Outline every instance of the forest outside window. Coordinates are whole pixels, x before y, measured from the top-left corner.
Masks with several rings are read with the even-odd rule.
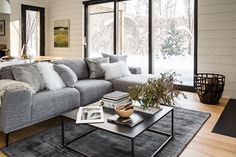
[[[137,0],[115,1],[107,0],[106,3],[98,1],[84,2],[86,11],[87,8],[86,21],[86,30],[85,35],[87,39],[87,43],[86,56],[91,57],[99,57],[102,53],[119,54],[123,54],[128,55],[127,64],[131,66],[137,66],[141,67],[143,73],[150,73],[159,74],[167,71],[172,70],[180,74],[178,79],[182,81],[183,85],[193,87],[193,82],[194,74],[196,71],[196,37],[196,16],[195,18],[196,9],[195,5],[197,4],[195,0]],[[92,8],[96,8],[96,13],[92,12]]]

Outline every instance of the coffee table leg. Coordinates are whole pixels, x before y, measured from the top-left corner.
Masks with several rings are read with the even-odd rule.
[[[172,114],[171,125],[171,135],[173,138],[174,134],[174,110],[172,110]]]
[[[62,144],[64,147],[65,142],[64,141],[64,116],[61,116],[61,124],[62,134],[61,138],[62,136]]]
[[[134,157],[134,139],[131,139],[131,156]]]

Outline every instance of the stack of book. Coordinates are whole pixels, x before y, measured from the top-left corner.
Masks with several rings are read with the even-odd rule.
[[[101,103],[104,107],[113,108],[116,106],[114,105],[121,104],[126,104],[130,102],[129,95],[129,94],[125,92],[116,91],[108,94],[106,94],[104,95],[101,101]]]

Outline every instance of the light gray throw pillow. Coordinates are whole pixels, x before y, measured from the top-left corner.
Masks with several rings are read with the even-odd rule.
[[[123,77],[133,75],[130,72],[128,67],[126,63],[122,61],[117,62],[113,63],[107,64],[109,63],[101,64],[101,66],[105,73],[105,80],[110,80]]]
[[[109,58],[104,58],[88,59],[86,58],[84,59],[90,71],[90,77],[88,78],[93,79],[105,78],[104,77],[104,71],[101,67],[101,64],[105,63],[109,63]]]
[[[76,83],[78,79],[77,76],[72,69],[65,65],[61,64],[54,64],[53,67],[54,69],[58,74],[64,82],[67,87],[71,87],[73,88]]]
[[[36,65],[34,64],[23,64],[25,65],[20,65],[12,66],[11,68],[13,75],[15,79],[15,80],[23,82],[30,84],[35,91],[36,93],[44,89],[44,82],[42,77]]]
[[[109,57],[109,61],[110,63],[114,63],[117,62],[122,61],[126,63],[127,59],[128,56],[126,55],[116,55],[106,54],[102,53],[102,55],[104,58]]]

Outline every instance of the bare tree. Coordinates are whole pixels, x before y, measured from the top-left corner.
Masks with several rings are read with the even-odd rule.
[[[183,3],[184,1],[185,10],[187,17],[187,18],[188,19],[184,20],[189,30],[188,30],[186,34],[187,34],[188,42],[188,54],[191,55],[192,53],[192,42],[193,26],[193,18],[192,18],[193,16],[192,11],[193,13],[193,8],[192,6],[193,0],[184,0]]]

